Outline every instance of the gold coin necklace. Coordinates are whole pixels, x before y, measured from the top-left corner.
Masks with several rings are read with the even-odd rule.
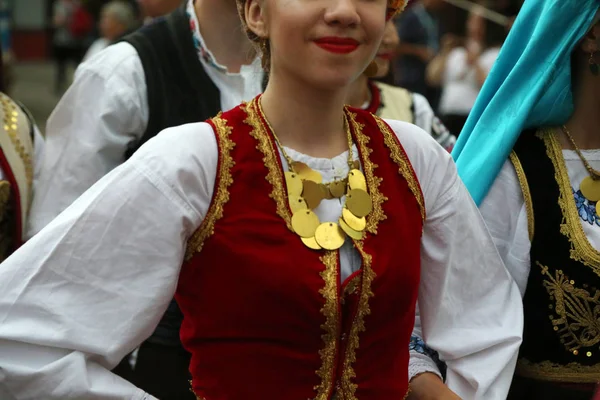
[[[344,121],[349,149],[348,161],[349,173],[346,178],[323,184],[321,174],[303,163],[292,160],[285,150],[263,112],[261,103],[258,101],[258,110],[272,135],[288,165],[289,171],[284,172],[290,208],[292,212],[291,224],[294,231],[308,248],[315,250],[335,250],[340,248],[348,236],[356,240],[362,240],[366,226],[366,216],[372,211],[372,200],[367,191],[366,179],[360,169],[360,163],[353,160],[352,137],[347,119],[347,116]],[[338,222],[321,222],[317,215],[312,211],[325,199],[342,198],[345,194],[346,200]]]
[[[594,170],[584,156],[579,148],[576,144],[571,134],[564,124],[562,130],[571,143],[575,151],[583,163],[589,174],[589,176],[585,177],[581,183],[579,188],[583,196],[591,202],[600,202],[600,172]]]

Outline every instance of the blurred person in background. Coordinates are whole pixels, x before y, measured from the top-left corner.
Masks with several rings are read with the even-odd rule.
[[[426,81],[426,67],[439,51],[441,35],[439,14],[447,4],[442,0],[420,0],[406,10],[398,19],[396,23],[400,40],[400,44],[398,48],[398,57],[395,61],[394,72],[396,85],[405,88],[410,91],[424,95],[435,111],[439,101],[439,88],[430,86]]]
[[[487,20],[482,16],[482,7],[478,6],[472,9],[466,24],[466,39],[462,42],[452,35],[446,35],[443,40],[442,50],[431,62],[427,69],[427,80],[430,85],[442,87],[442,92],[439,109],[443,122],[451,131],[459,135],[475,102],[480,90],[488,75],[499,53],[506,34],[506,27]]]
[[[406,89],[377,81],[389,75],[392,60],[400,43],[394,20],[389,20],[386,24],[384,35],[378,52],[373,64],[355,81],[351,88],[351,92],[348,98],[348,104],[354,107],[364,109],[383,118],[403,121],[415,124],[431,135],[443,147],[448,151],[452,150],[456,139],[441,122],[435,114],[426,98],[422,94],[410,92]]]
[[[147,23],[151,21],[155,18],[166,15],[173,11],[182,4],[186,0],[137,0],[139,6],[140,12],[145,23]]]
[[[137,27],[138,23],[136,16],[135,11],[131,5],[121,0],[115,0],[102,7],[99,27],[100,33],[100,37],[93,42],[86,54],[83,61],[87,60],[104,49],[111,44],[113,44],[127,34]]]
[[[155,20],[79,65],[72,84],[48,119],[46,133],[47,149],[35,198],[31,209],[28,236],[33,236],[70,205],[99,179],[129,158],[139,147],[163,129],[210,118],[222,110],[226,111],[262,92],[263,73],[261,63],[241,26],[235,1],[211,0],[143,0],[139,6],[145,14]],[[119,365],[117,373],[162,400],[177,400],[196,399],[189,390],[189,353],[182,348],[179,335],[182,315],[174,300],[153,335],[140,346],[133,372],[126,359]],[[160,19],[161,13],[174,11]]]
[[[57,95],[61,95],[67,85],[67,69],[70,64],[77,66],[85,55],[86,37],[93,29],[93,18],[82,6],[78,0],[56,0],[53,7],[53,24],[54,28],[53,43],[53,55],[56,62],[57,71],[55,85],[55,91]]]

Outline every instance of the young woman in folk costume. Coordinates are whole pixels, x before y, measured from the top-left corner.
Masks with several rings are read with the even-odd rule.
[[[153,331],[174,293],[184,315],[181,338],[191,357],[192,388],[199,400],[284,399],[403,399],[408,392],[408,348],[418,292],[423,326],[433,343],[446,343],[437,348],[448,366],[448,385],[463,398],[504,399],[512,375],[522,328],[519,292],[500,259],[476,207],[457,175],[449,154],[419,128],[407,123],[382,120],[363,111],[343,107],[349,86],[363,72],[378,50],[387,19],[403,8],[404,2],[379,0],[239,0],[239,6],[250,35],[261,48],[271,75],[265,94],[209,121],[168,129],[142,147],[129,161],[109,173],[0,267],[0,397],[59,399],[145,399],[153,398],[107,371]]]
[[[386,24],[383,38],[374,63],[370,64],[366,71],[352,85],[347,103],[354,107],[366,110],[382,118],[410,122],[420,127],[432,136],[446,150],[451,151],[456,141],[455,137],[444,125],[435,114],[426,98],[420,94],[411,92],[403,88],[391,85],[375,80],[386,76],[390,70],[391,62],[399,44],[400,40],[394,21],[390,19]]]
[[[523,294],[525,320],[523,342],[509,399],[591,399],[595,384],[600,381],[600,328],[598,291],[600,287],[600,218],[597,206],[600,199],[600,29],[599,0],[566,0],[559,2],[540,0],[526,0],[494,67],[479,97],[455,148],[458,170],[480,208],[501,255]]]

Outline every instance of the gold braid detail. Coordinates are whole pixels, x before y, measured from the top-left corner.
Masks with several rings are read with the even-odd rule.
[[[294,233],[291,223],[291,219],[292,215],[286,200],[286,192],[282,183],[285,179],[282,171],[277,162],[278,153],[273,147],[268,133],[260,119],[257,107],[257,100],[253,99],[247,106],[247,119],[244,121],[253,128],[250,135],[258,141],[257,148],[263,155],[263,161],[268,170],[266,179],[272,186],[272,192],[268,195],[276,202],[276,212],[285,221],[287,228]]]
[[[370,156],[373,150],[367,146],[371,138],[363,133],[364,125],[356,121],[356,114],[348,112],[349,121],[352,129],[355,135],[357,147],[359,148],[359,154],[361,158],[369,193],[371,197],[373,206],[373,210],[367,217],[367,221],[366,230],[373,235],[377,234],[377,228],[379,223],[387,218],[382,209],[382,204],[389,199],[379,191],[379,187],[383,179],[374,175],[374,170],[379,166],[370,160]]]
[[[419,206],[423,223],[426,219],[426,211],[423,196],[418,182],[410,166],[410,162],[404,152],[399,146],[394,137],[395,133],[393,133],[387,124],[380,118],[373,115],[376,121],[378,126],[384,137],[384,142],[390,151],[390,157],[399,166],[399,172],[403,177],[405,179]]]
[[[356,248],[361,255],[363,264],[362,283],[357,313],[351,326],[346,353],[343,365],[342,380],[342,387],[344,391],[344,400],[357,400],[355,393],[356,393],[357,385],[351,381],[357,376],[352,366],[356,361],[356,351],[359,346],[359,334],[366,330],[364,321],[365,317],[371,313],[369,305],[369,299],[374,296],[371,287],[376,275],[372,268],[372,256],[364,251],[363,245],[362,241],[354,241]]]
[[[528,228],[529,238],[533,242],[535,227],[534,221],[535,223],[534,215],[533,202],[527,178],[521,163],[516,153],[512,151],[509,157],[515,169],[521,188],[525,203],[527,217],[528,223]]]
[[[326,332],[321,336],[325,346],[319,352],[322,362],[321,367],[316,373],[321,379],[321,383],[313,388],[317,393],[317,397],[313,400],[327,400],[332,389],[335,379],[334,375],[339,333],[340,329],[338,315],[338,270],[337,266],[338,260],[338,251],[327,251],[320,259],[325,266],[325,268],[320,274],[326,284],[319,292],[325,298],[325,303],[321,310],[322,314],[326,317],[326,322],[320,326]]]
[[[233,182],[231,170],[235,163],[230,153],[236,144],[230,139],[232,128],[227,125],[227,121],[221,117],[221,112],[211,120],[216,128],[216,134],[218,138],[219,158],[220,163],[217,175],[217,183],[211,204],[204,219],[198,229],[188,241],[185,257],[186,261],[190,260],[196,253],[201,251],[207,238],[214,234],[214,228],[217,221],[222,218],[224,205],[229,201],[230,195],[228,188]]]
[[[5,94],[0,94],[0,101],[2,104],[4,116],[4,129],[6,130],[16,152],[19,156],[24,165],[29,194],[31,198],[31,192],[33,180],[33,160],[31,154],[28,153],[19,138],[18,129],[18,118],[19,114],[17,110],[18,106],[14,103]]]
[[[535,135],[544,141],[548,156],[551,160],[555,169],[555,178],[558,184],[560,191],[558,202],[562,211],[563,217],[563,222],[560,229],[561,233],[566,236],[571,244],[570,258],[574,260],[582,263],[592,269],[596,275],[600,276],[600,252],[594,249],[589,242],[579,220],[579,214],[573,197],[571,184],[562,152],[562,148],[554,132],[548,129],[539,131]]]

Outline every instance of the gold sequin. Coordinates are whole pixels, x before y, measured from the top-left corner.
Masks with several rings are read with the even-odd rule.
[[[233,181],[231,170],[235,164],[231,155],[231,151],[235,147],[235,143],[230,138],[232,130],[220,113],[217,117],[213,118],[212,121],[216,128],[216,134],[218,138],[220,164],[217,179],[218,183],[210,206],[203,221],[198,229],[188,241],[185,259],[189,260],[197,253],[201,252],[203,246],[206,239],[214,233],[214,228],[216,223],[223,215],[223,210],[230,197],[229,188]]]

